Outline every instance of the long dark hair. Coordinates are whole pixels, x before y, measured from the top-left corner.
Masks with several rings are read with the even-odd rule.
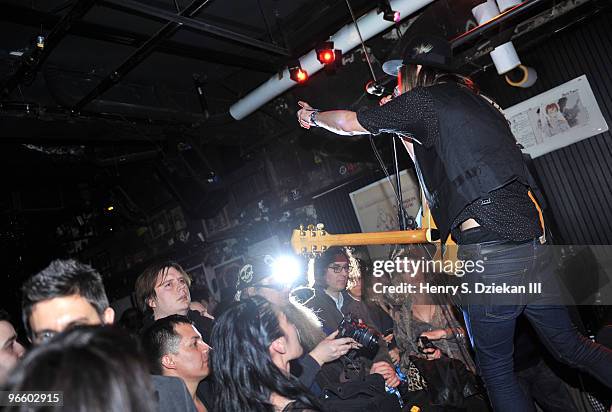
[[[419,70],[417,65],[411,64],[400,66],[400,77],[401,79],[400,92],[403,93],[418,87],[427,87],[439,83],[452,81],[464,85],[475,93],[479,95],[479,90],[475,83],[468,77],[460,74],[443,71],[443,70],[427,66],[422,66]]]
[[[15,411],[81,411],[104,412],[135,412],[156,410],[156,405],[153,399],[153,386],[137,341],[121,329],[109,326],[85,326],[72,329],[59,335],[49,343],[37,347],[26,355],[9,379],[4,390],[19,391],[63,391],[63,406],[51,406],[43,404],[39,406],[19,406]]]
[[[212,332],[211,345],[214,349],[212,353],[213,394],[212,411],[271,412],[275,410],[269,398],[274,393],[289,399],[298,401],[306,407],[318,410],[318,402],[294,377],[288,376],[273,363],[268,349],[273,341],[284,336],[278,320],[278,311],[269,301],[255,295],[254,297],[236,302],[217,319]]]

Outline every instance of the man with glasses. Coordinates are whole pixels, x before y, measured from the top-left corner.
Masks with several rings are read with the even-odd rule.
[[[345,292],[349,276],[349,273],[352,269],[348,257],[342,248],[333,247],[323,254],[315,261],[314,272],[315,282],[313,286],[314,292],[313,297],[304,304],[314,310],[320,318],[323,324],[323,328],[326,333],[330,333],[336,329],[344,317],[342,309],[345,301]]]
[[[331,247],[316,260],[314,266],[314,275],[313,296],[305,302],[305,306],[313,310],[321,320],[324,332],[328,334],[337,330],[344,317],[348,312],[346,303],[351,302],[346,290],[349,274],[352,270],[349,257],[343,248],[337,247]],[[374,356],[370,353],[359,351],[356,363],[371,373],[378,373],[383,376],[387,385],[393,388],[399,384],[399,379],[393,367],[386,343],[381,337],[379,342],[380,346],[378,351]],[[325,374],[320,373],[317,381],[323,387],[348,378],[346,366],[341,370],[334,370],[328,367]]]
[[[72,260],[55,260],[46,268],[32,277],[23,285],[22,312],[23,322],[29,339],[35,346],[46,342],[62,331],[76,325],[88,325],[113,324],[115,314],[108,301],[100,274],[90,266]]]
[[[291,370],[304,386],[318,392],[317,388],[312,387],[315,377],[323,365],[336,360],[358,346],[354,340],[350,338],[335,339],[338,331],[331,333],[326,337],[321,330],[321,325],[314,313],[290,297],[290,284],[279,279],[274,276],[274,260],[270,255],[251,258],[248,264],[243,266],[238,275],[236,300],[254,296],[260,296],[278,306],[296,328],[304,353],[295,363]]]

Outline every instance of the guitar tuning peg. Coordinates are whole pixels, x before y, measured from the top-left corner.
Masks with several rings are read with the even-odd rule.
[[[321,252],[325,252],[328,248],[327,246],[322,246],[321,248]]]
[[[315,226],[311,224],[310,223],[307,227],[307,229],[311,231],[315,229]]]
[[[318,223],[316,226],[317,230],[321,230],[324,229],[324,224],[322,223]]]
[[[299,225],[299,230],[302,231],[304,230],[304,225],[302,224]]]

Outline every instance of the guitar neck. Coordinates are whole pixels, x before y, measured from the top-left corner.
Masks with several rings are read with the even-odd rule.
[[[309,253],[315,251],[321,251],[333,246],[381,245],[392,244],[403,244],[426,243],[431,241],[431,234],[429,229],[417,229],[419,230],[399,231],[358,233],[350,234],[332,234],[322,231],[308,231],[294,230],[291,242],[293,248],[296,253]]]
[[[358,233],[352,234],[328,234],[318,239],[319,242],[323,241],[330,246],[345,246],[368,245],[399,244],[428,243],[427,229],[420,229],[416,230],[381,232]]]

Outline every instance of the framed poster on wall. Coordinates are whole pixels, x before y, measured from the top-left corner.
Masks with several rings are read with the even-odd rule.
[[[232,299],[236,291],[236,285],[240,269],[245,265],[245,260],[243,256],[237,257],[222,263],[214,267],[214,275],[219,289],[220,299],[223,300],[232,297]]]
[[[190,268],[185,271],[192,277],[192,279],[197,282],[197,284],[206,286],[210,294],[218,301],[220,300],[220,292],[214,271],[211,267],[207,266],[206,267],[203,263],[196,266]]]

